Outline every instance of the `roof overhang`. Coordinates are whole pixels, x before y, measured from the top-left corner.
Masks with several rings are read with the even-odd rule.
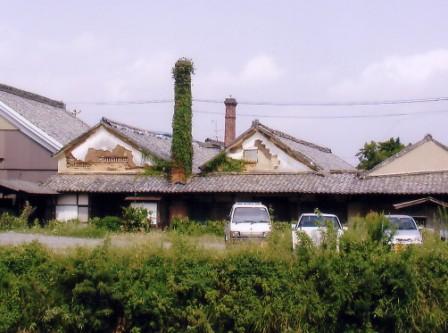
[[[17,179],[0,179],[0,187],[5,188],[13,192],[19,192],[36,195],[54,195],[58,194],[58,192],[34,182]]]
[[[392,206],[396,209],[401,209],[405,208],[419,205],[430,202],[435,204],[439,206],[448,208],[448,203],[434,198],[430,196],[414,200],[398,203],[397,203]]]

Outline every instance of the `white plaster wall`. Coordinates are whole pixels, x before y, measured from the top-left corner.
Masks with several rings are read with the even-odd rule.
[[[72,154],[76,159],[84,161],[87,154],[89,148],[93,148],[99,150],[103,150],[110,151],[114,149],[117,145],[121,145],[128,150],[132,151],[133,158],[134,164],[138,166],[151,165],[150,161],[145,159],[142,153],[117,137],[102,127],[99,127],[96,131],[91,134],[87,139],[72,150]]]
[[[228,154],[229,157],[240,160],[243,159],[243,150],[253,148],[255,147],[255,141],[260,140],[269,150],[272,155],[277,155],[280,162],[279,167],[275,170],[278,172],[296,172],[311,171],[311,169],[302,163],[298,161],[289,155],[279,148],[274,144],[265,136],[259,132],[255,132],[255,133],[246,139],[242,144],[242,150],[241,148],[234,152]]]
[[[370,173],[371,176],[389,175],[411,173],[444,171],[448,170],[448,152],[438,145],[431,141],[429,141],[391,162],[383,167],[376,170]]]

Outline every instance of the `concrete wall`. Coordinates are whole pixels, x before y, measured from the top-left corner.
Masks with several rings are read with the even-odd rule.
[[[428,141],[419,146],[406,154],[394,160],[388,164],[370,173],[371,176],[375,176],[408,173],[429,172],[444,171],[448,170],[448,152],[438,145],[431,141]]]
[[[0,177],[5,178],[15,178],[32,181],[43,181],[57,172],[57,161],[52,156],[51,152],[47,150],[34,141],[29,138],[18,130],[14,129],[7,129],[4,120],[2,120],[2,129],[0,129],[0,158],[4,158],[0,165]]]

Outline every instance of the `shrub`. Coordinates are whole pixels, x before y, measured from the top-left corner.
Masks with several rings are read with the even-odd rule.
[[[27,221],[10,213],[6,212],[0,216],[0,230],[7,230],[27,227]]]
[[[202,173],[206,174],[216,172],[240,172],[244,171],[245,166],[245,162],[241,160],[234,159],[227,156],[222,152],[215,157],[204,165],[203,165],[201,169]]]
[[[27,201],[21,212],[19,216],[16,216],[8,212],[6,212],[0,215],[0,230],[5,230],[14,229],[25,228],[29,226],[29,218],[35,210]]]
[[[57,236],[86,237],[87,238],[101,238],[105,236],[108,230],[102,228],[98,228],[96,225],[81,222],[75,219],[76,220],[62,221],[55,220],[51,220],[43,227],[36,227],[31,230],[34,232],[43,232],[41,233]]]
[[[177,218],[171,220],[170,229],[180,234],[187,235],[195,235],[195,236],[207,234],[213,234],[219,236],[224,236],[225,221],[210,221],[212,220],[201,222],[195,221],[187,219]]]
[[[122,219],[116,216],[106,216],[102,218],[94,218],[90,220],[90,223],[99,228],[115,232],[120,230],[122,226],[123,223]]]
[[[140,207],[134,207],[130,206],[128,207],[123,207],[122,212],[123,212],[122,221],[122,230],[127,232],[132,231],[149,231],[150,225],[148,218],[149,213],[147,209]]]
[[[188,237],[178,235],[179,241],[169,249],[150,251],[146,247],[139,250],[112,249],[107,245],[91,250],[78,250],[61,255],[49,252],[37,244],[14,247],[0,247],[0,332],[30,331],[35,332],[310,332],[448,332],[448,245],[435,238],[421,246],[410,247],[395,253],[377,237],[377,229],[382,220],[381,215],[371,215],[352,232],[348,232],[341,238],[339,252],[330,246],[316,247],[305,238],[299,242],[297,253],[288,253],[278,251],[284,239],[275,230],[272,238],[262,246],[233,247],[222,252],[208,251],[184,242]]]

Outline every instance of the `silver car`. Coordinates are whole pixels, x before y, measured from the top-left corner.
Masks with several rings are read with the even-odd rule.
[[[386,215],[385,217],[388,219],[391,225],[390,232],[393,232],[391,243],[396,247],[402,245],[418,244],[422,244],[422,236],[418,227],[415,221],[411,216],[405,215]]]

